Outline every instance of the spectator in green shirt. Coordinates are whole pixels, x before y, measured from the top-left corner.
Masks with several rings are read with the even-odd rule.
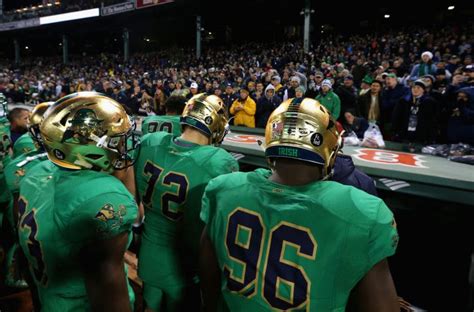
[[[341,104],[340,100],[337,94],[334,93],[332,89],[332,84],[330,80],[326,79],[321,83],[321,92],[316,98],[325,108],[329,110],[333,118],[336,120],[338,119],[340,114]]]

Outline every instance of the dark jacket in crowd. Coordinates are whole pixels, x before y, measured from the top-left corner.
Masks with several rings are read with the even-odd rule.
[[[338,182],[342,184],[352,186],[364,191],[372,195],[377,196],[377,193],[374,181],[371,177],[367,176],[366,174],[357,169],[356,169],[351,157],[347,155],[340,154],[336,157],[333,174],[331,178],[332,181]]]
[[[335,91],[335,93],[339,96],[341,103],[340,119],[344,118],[344,113],[350,110],[355,110],[356,108],[357,90],[355,87],[347,87],[343,85],[340,85]]]
[[[398,83],[393,89],[385,88],[382,93],[382,101],[380,109],[381,111],[381,118],[380,123],[384,125],[382,131],[385,137],[387,130],[386,125],[392,122],[393,111],[396,105],[399,103],[400,99],[410,94],[410,89]]]
[[[121,91],[116,94],[114,92],[110,97],[119,103],[123,105],[126,105],[128,101],[128,99],[124,92],[122,91]]]
[[[362,117],[355,117],[353,122],[351,125],[346,123],[343,123],[343,127],[345,131],[349,133],[353,131],[357,136],[358,138],[362,139],[364,136],[365,131],[369,128],[369,125],[368,120]]]
[[[255,118],[256,120],[256,128],[265,128],[269,117],[274,110],[281,104],[282,100],[276,95],[270,98],[264,95],[257,101],[257,106]],[[275,89],[270,83],[265,90],[265,94],[268,89]]]
[[[354,84],[358,87],[359,87],[363,79],[368,72],[367,73],[367,69],[364,65],[360,64],[362,65],[356,65],[352,70],[352,75],[354,79]]]
[[[459,92],[462,92],[468,95],[467,101],[456,101],[452,106],[453,111],[450,115],[447,128],[447,135],[449,143],[461,143],[474,144],[474,87],[460,89]]]
[[[221,96],[220,96],[224,103],[227,111],[228,114],[229,112],[229,110],[233,102],[237,99],[237,95],[233,94],[222,93]]]
[[[394,136],[394,140],[399,141],[407,141],[415,143],[428,144],[433,143],[434,140],[437,134],[436,127],[436,102],[428,96],[424,95],[414,103],[413,96],[410,94],[399,100],[399,101],[395,108],[394,108],[392,121]],[[413,112],[415,112],[417,123],[414,131],[408,131],[410,118]]]

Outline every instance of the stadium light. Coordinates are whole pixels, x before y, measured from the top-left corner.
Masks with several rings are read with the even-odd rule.
[[[448,10],[454,10],[455,8],[455,6],[450,6],[449,5]]]
[[[28,50],[30,48],[27,46],[25,46],[25,49]]]
[[[47,6],[50,7],[54,4],[51,3],[47,3]]]
[[[389,14],[385,14],[384,17],[386,19],[390,18],[390,15]]]
[[[52,16],[40,17],[40,25],[42,25],[62,22],[75,20],[100,16],[100,12],[99,8],[96,8],[92,9],[79,11],[61,14],[53,15]]]

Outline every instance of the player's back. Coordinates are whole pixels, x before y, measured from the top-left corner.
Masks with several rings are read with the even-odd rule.
[[[215,247],[220,266],[224,270],[221,275],[225,302],[231,311],[266,311],[272,307],[278,309],[296,309],[316,311],[345,311],[345,306],[351,290],[362,277],[379,261],[393,254],[398,237],[392,223],[394,217],[381,200],[356,189],[335,182],[321,181],[298,187],[285,186],[268,181],[271,172],[267,170],[258,170],[250,173],[235,173],[217,178],[210,182],[204,197],[201,217],[208,225],[208,233]]]
[[[199,240],[203,225],[199,218],[202,197],[206,184],[214,177],[237,170],[239,166],[233,157],[222,149],[210,146],[204,146],[185,141],[166,133],[152,133],[144,137],[141,144],[139,158],[136,165],[137,187],[145,207],[145,220],[141,252],[140,253],[139,270],[140,276],[151,284],[166,283],[166,278],[178,275],[191,275],[196,274]],[[172,259],[179,259],[179,263]],[[169,250],[164,253],[163,249]]]
[[[173,134],[173,135],[178,136],[181,134],[180,115],[158,115],[156,116],[151,116],[144,118],[142,125],[142,131],[143,135],[156,132],[161,131]]]
[[[38,287],[38,291],[43,311],[86,311],[90,309],[80,265],[81,249],[86,245],[99,239],[107,239],[129,230],[137,215],[137,208],[133,198],[119,180],[107,174],[88,170],[68,170],[59,168],[49,161],[44,161],[31,169],[31,173],[22,180],[20,186],[19,215],[19,241],[28,260],[33,277]]]

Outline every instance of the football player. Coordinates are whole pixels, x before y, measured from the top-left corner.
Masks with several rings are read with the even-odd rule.
[[[165,103],[166,111],[166,115],[162,116],[151,116],[144,118],[142,125],[142,131],[143,135],[159,131],[164,131],[172,134],[178,137],[181,133],[180,118],[186,103],[186,98],[179,96],[172,96],[167,99]]]
[[[27,133],[27,127],[28,119],[30,115],[30,111],[28,109],[17,107],[8,112],[8,119],[10,123],[10,137],[13,145],[22,135]]]
[[[0,226],[4,210],[8,205],[10,198],[10,194],[7,189],[4,173],[4,169],[6,165],[10,160],[11,152],[10,127],[9,129],[10,124],[7,117],[8,114],[7,103],[6,99],[2,93],[0,93]]]
[[[18,229],[20,246],[28,261],[31,274],[38,290],[41,307],[37,311],[131,311],[133,293],[127,281],[123,258],[131,237],[131,227],[137,216],[137,206],[133,196],[122,183],[111,174],[117,170],[124,170],[130,163],[130,155],[135,145],[132,124],[122,106],[114,100],[93,92],[80,92],[62,98],[49,108],[40,127],[41,137],[50,162],[41,162],[20,182],[20,195],[18,203],[19,217]],[[129,148],[129,138],[133,142]]]
[[[313,99],[290,99],[281,104],[271,115],[266,127],[266,155],[272,170],[261,169],[248,173],[234,173],[216,178],[209,183],[203,197],[201,217],[206,224],[201,243],[201,281],[203,289],[204,304],[209,311],[225,309],[218,302],[233,311],[266,311],[270,310],[345,311],[347,306],[359,308],[363,311],[399,311],[398,301],[386,258],[394,254],[398,240],[393,215],[381,200],[355,188],[327,180],[339,148],[340,137],[327,109]]]
[[[17,207],[20,181],[30,170],[34,166],[42,161],[47,160],[47,156],[42,146],[39,128],[44,113],[53,102],[49,102],[39,104],[34,108],[28,122],[28,136],[33,143],[34,150],[29,153],[21,155],[10,162],[5,169],[5,177],[8,189],[13,198],[7,210],[6,217],[8,219],[9,231],[13,238],[10,243],[11,245],[7,253],[6,270],[7,274],[5,280],[6,284],[13,287],[22,288],[25,284],[21,277],[20,271],[18,265],[18,256],[17,252],[19,247],[16,240],[17,235],[16,228],[18,212]],[[16,144],[18,144],[18,139]]]
[[[198,263],[199,238],[204,225],[199,218],[202,196],[206,185],[212,178],[238,170],[238,162],[224,150],[215,146],[220,144],[227,132],[227,118],[223,101],[219,97],[202,93],[194,96],[187,103],[181,119],[182,135],[174,136],[165,132],[152,133],[143,137],[137,162],[135,168],[138,192],[145,207],[145,214],[143,234],[138,260],[138,272],[144,286],[144,300],[148,311],[178,311],[187,308],[193,310],[200,310],[200,299],[197,275]]]

